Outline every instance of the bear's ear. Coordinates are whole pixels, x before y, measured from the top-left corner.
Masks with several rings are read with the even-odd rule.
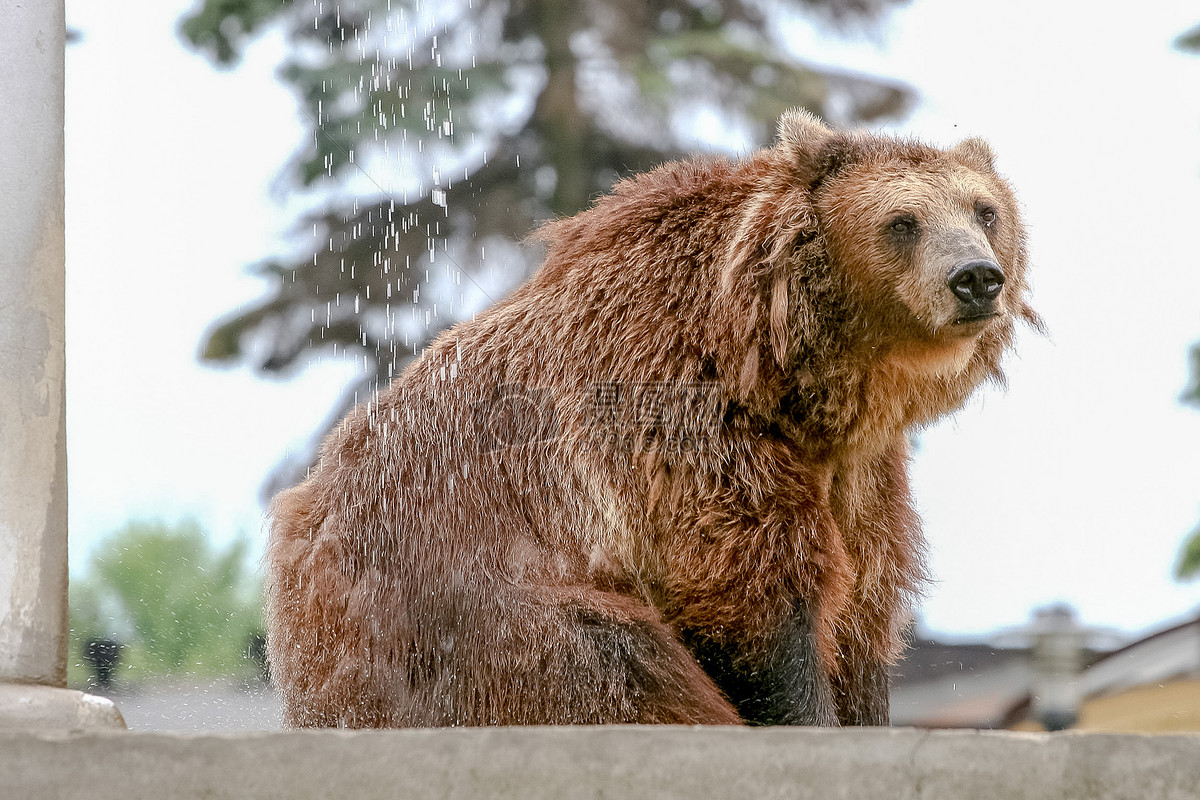
[[[802,154],[798,161],[797,172],[801,182],[811,190],[815,190],[846,169],[860,162],[865,158],[867,146],[858,136],[848,133],[836,132],[824,141],[815,152]]]
[[[964,140],[954,147],[951,152],[961,160],[983,171],[994,172],[995,155],[990,145],[983,139],[975,137]]]
[[[845,168],[861,160],[867,148],[862,136],[829,128],[818,118],[805,110],[795,109],[785,113],[779,120],[777,133],[779,141],[778,146],[790,159],[801,184],[813,189]]]
[[[807,152],[812,152],[818,149],[820,145],[833,132],[820,119],[808,111],[799,108],[786,111],[780,118],[777,125],[777,136],[780,146],[789,150],[798,155]]]

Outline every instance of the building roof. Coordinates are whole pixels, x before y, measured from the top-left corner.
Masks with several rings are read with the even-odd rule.
[[[1001,647],[978,643],[954,644],[919,638],[893,673],[891,716],[893,725],[940,728],[1008,728],[1030,715],[1032,668],[1028,647]],[[1200,615],[1155,632],[1113,651],[1101,653],[1085,651],[1083,661],[1086,666],[1078,679],[1081,698],[1087,700],[1124,692],[1135,687],[1154,686],[1200,676]]]

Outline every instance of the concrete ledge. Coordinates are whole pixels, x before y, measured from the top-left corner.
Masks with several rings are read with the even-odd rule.
[[[1102,800],[1117,799],[1194,800],[1200,793],[1200,735],[1144,736],[1091,734],[1030,734],[868,729],[855,730],[609,727],[430,730],[363,732],[330,731],[197,736],[100,732],[0,733],[0,792],[3,796],[130,800],[134,798],[377,798],[687,798],[759,798],[887,800],[1005,800]]]
[[[0,683],[0,731],[8,730],[81,729],[106,728],[125,729],[125,721],[111,700],[78,691],[55,687],[31,684]]]

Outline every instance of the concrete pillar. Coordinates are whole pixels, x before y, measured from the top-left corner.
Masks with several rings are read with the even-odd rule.
[[[64,243],[64,62],[65,28],[63,0],[6,3],[0,40],[0,140],[5,150],[0,162],[0,690],[0,727],[16,718],[25,727],[36,726],[40,719],[76,719],[55,705],[76,705],[84,699],[78,692],[46,693],[45,687],[65,687],[67,650],[67,496],[65,425]],[[27,694],[13,689],[22,685],[31,686]]]
[[[1033,663],[1032,688],[1033,716],[1049,731],[1065,730],[1077,724],[1081,701],[1080,676],[1086,632],[1079,624],[1072,609],[1061,604],[1035,610],[1031,630],[1033,635],[1032,658]]]
[[[66,508],[63,163],[63,54],[65,27],[61,2],[8,4],[0,48],[0,73],[6,76],[0,87],[0,138],[7,155],[0,162],[0,331],[0,680],[66,685]]]

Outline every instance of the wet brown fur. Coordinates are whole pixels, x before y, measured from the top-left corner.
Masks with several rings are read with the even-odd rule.
[[[910,603],[924,579],[922,539],[907,487],[908,434],[958,407],[985,379],[1002,380],[1000,358],[1011,343],[1015,318],[1039,324],[1025,300],[1025,245],[1016,205],[985,144],[972,139],[949,151],[871,134],[830,131],[805,113],[783,118],[778,145],[738,161],[710,158],[674,163],[621,183],[590,210],[542,228],[547,262],[529,282],[489,310],[443,334],[392,386],[350,414],[328,441],[312,477],[277,498],[268,555],[269,651],[289,725],[366,726],[594,723],[739,723],[739,715],[681,641],[692,631],[755,658],[799,603],[811,610],[821,667],[834,688],[841,722],[855,721],[863,665],[885,663],[897,656]],[[951,329],[935,295],[945,272],[935,249],[899,255],[880,236],[888,214],[902,207],[947,230],[971,226],[965,203],[981,195],[998,208],[1001,221],[987,239],[1006,275],[1001,316],[970,336]],[[700,422],[670,389],[658,416],[605,417],[594,399],[602,385],[615,385],[631,403],[648,386],[711,388]],[[674,426],[700,425],[690,440]]]

